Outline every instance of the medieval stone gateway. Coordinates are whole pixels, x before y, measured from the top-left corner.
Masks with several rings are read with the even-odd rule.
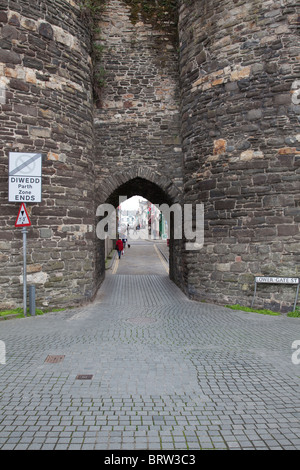
[[[119,196],[139,194],[156,203],[205,204],[205,244],[200,252],[186,251],[183,241],[171,241],[170,259],[172,279],[193,299],[209,302],[251,304],[255,275],[299,277],[299,166],[300,144],[299,117],[300,110],[299,11],[294,0],[183,0],[164,2],[120,0],[42,0],[32,3],[21,0],[0,0],[0,196],[1,202],[0,261],[1,308],[11,308],[22,304],[22,242],[20,230],[13,227],[20,205],[8,201],[8,158],[10,152],[34,152],[43,154],[42,177],[42,203],[27,205],[32,222],[28,237],[28,282],[36,285],[38,306],[69,306],[92,300],[104,276],[103,247],[96,236],[96,207],[105,201],[117,205]],[[261,287],[257,295],[257,305],[283,311],[290,310],[294,299],[294,288],[276,286]]]

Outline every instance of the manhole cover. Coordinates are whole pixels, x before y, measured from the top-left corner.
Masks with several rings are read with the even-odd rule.
[[[63,355],[48,355],[45,361],[47,363],[58,363],[62,362],[65,356]]]
[[[91,380],[93,377],[93,375],[89,375],[84,374],[80,375],[77,375],[76,378],[78,380]]]
[[[156,319],[149,317],[134,317],[126,320],[128,322],[132,324],[139,325],[148,325],[153,323],[156,322]]]

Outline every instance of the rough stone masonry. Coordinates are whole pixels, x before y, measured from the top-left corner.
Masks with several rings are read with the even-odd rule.
[[[184,202],[204,202],[206,218],[205,247],[197,255],[186,253],[185,284],[189,293],[198,298],[249,305],[255,275],[299,276],[299,199],[300,195],[299,172],[300,141],[299,126],[299,71],[299,10],[295,1],[221,1],[181,2],[180,13],[180,79],[182,94],[181,134],[183,142],[184,168]],[[273,309],[287,309],[294,294],[294,289],[281,289],[277,286],[260,288],[260,304]]]
[[[108,201],[117,206],[119,196],[139,194],[157,203],[203,203],[205,210],[205,245],[199,253],[184,251],[184,244],[173,241],[170,247],[170,276],[191,298],[220,303],[250,304],[256,275],[299,276],[299,173],[300,133],[299,12],[296,1],[288,0],[249,1],[243,0],[179,0],[177,9],[178,23],[171,20],[167,12],[160,24],[148,20],[141,9],[134,12],[130,0],[106,0],[96,24],[86,20],[88,2],[71,0],[43,0],[30,4],[22,0],[0,0],[0,198],[1,202],[0,261],[1,309],[22,304],[22,242],[20,230],[14,227],[19,205],[8,202],[8,152],[35,152],[43,154],[43,172],[42,203],[27,205],[32,223],[28,235],[28,282],[36,285],[37,305],[50,307],[79,304],[93,299],[105,275],[103,245],[95,235],[97,205]],[[257,295],[257,305],[285,311],[290,309],[294,298],[293,287],[261,286]],[[94,99],[95,77],[102,92]]]

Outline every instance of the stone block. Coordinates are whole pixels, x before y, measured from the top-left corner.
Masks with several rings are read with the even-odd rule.
[[[231,264],[233,263],[216,263],[215,265],[215,269],[222,272],[226,272],[231,270]]]
[[[247,67],[242,67],[238,68],[231,73],[230,78],[231,81],[236,81],[249,77],[251,72],[251,66],[245,66]]]
[[[20,15],[17,13],[11,13],[10,11],[9,19],[8,23],[15,26],[19,27],[20,25]]]
[[[52,236],[52,229],[50,228],[40,228],[40,237],[43,238],[51,238]]]
[[[2,62],[8,64],[19,64],[21,63],[21,59],[20,55],[13,51],[11,51],[4,49],[0,49],[0,62]]]
[[[223,200],[217,201],[215,203],[215,209],[218,210],[229,210],[234,209],[235,205],[235,200],[233,199],[227,199]]]
[[[226,140],[222,139],[219,139],[214,141],[214,147],[213,154],[216,155],[224,154],[226,151],[226,147],[227,143]]]
[[[29,85],[23,81],[18,79],[11,78],[10,83],[10,87],[13,89],[24,92],[28,92],[29,90]]]
[[[3,23],[7,23],[8,19],[7,14],[5,11],[1,11],[0,14],[0,22]]]
[[[279,155],[289,155],[300,154],[300,151],[297,151],[296,147],[284,147],[279,149],[278,152]]]
[[[198,183],[198,187],[200,191],[210,190],[211,189],[215,189],[216,187],[216,180],[203,180],[205,181],[201,181]]]
[[[29,132],[30,130],[30,135],[34,137],[48,138],[52,136],[51,135],[52,132],[50,128],[42,127],[30,127]]]
[[[260,159],[264,157],[264,156],[263,152],[259,151],[247,150],[243,152],[242,152],[240,156],[240,160],[243,161],[249,161],[253,159],[259,158]]]
[[[47,39],[52,40],[54,36],[54,34],[52,26],[48,23],[41,23],[38,30],[39,34],[43,37]]]
[[[30,274],[40,272],[42,271],[42,265],[40,264],[29,264],[31,265],[27,265],[27,273]]]
[[[29,56],[25,56],[23,60],[23,63],[25,67],[34,69],[35,70],[43,70],[44,66],[43,61]]]
[[[35,21],[28,18],[23,18],[25,17],[21,18],[21,26],[26,29],[31,31],[35,31],[36,29],[36,23]]]
[[[51,261],[47,262],[47,271],[51,272],[52,271],[63,271],[65,267],[65,263],[63,261],[57,260],[53,260],[55,261]],[[76,272],[76,269],[75,270]]]
[[[38,273],[28,274],[27,277],[27,283],[30,284],[42,284],[42,285],[46,283],[48,278],[48,274],[44,272],[36,272]],[[20,284],[23,284],[23,276],[22,274],[19,278]]]
[[[231,263],[230,270],[231,272],[242,273],[246,272],[247,268],[247,263],[241,262],[243,261],[239,261],[237,262]]]
[[[298,234],[299,232],[299,228],[297,224],[293,225],[283,224],[284,225],[279,225],[277,226],[278,236],[289,236],[291,237]]]
[[[253,109],[249,111],[248,112],[247,116],[249,120],[258,120],[262,118],[262,110],[260,109]]]
[[[278,106],[279,105],[290,105],[291,103],[291,95],[287,93],[285,94],[278,94],[274,96],[274,104]]]

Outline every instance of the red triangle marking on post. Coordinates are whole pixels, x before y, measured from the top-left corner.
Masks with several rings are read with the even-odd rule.
[[[15,227],[31,226],[31,222],[30,220],[25,206],[23,202],[20,207],[19,212],[17,218],[15,222]]]

